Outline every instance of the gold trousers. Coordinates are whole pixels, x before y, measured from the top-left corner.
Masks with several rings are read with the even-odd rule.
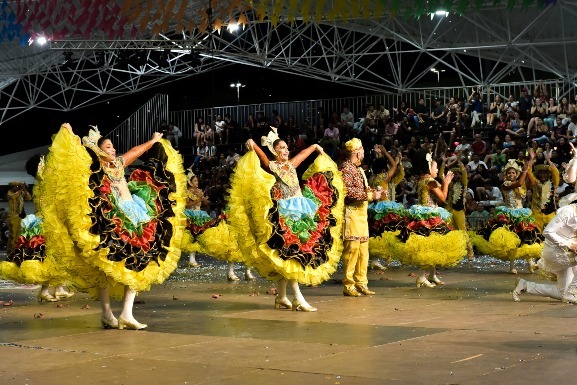
[[[366,286],[368,282],[367,274],[369,255],[369,245],[368,241],[344,240],[344,249],[342,257],[343,263],[344,279],[341,281],[346,288],[351,289],[355,286]]]
[[[452,214],[452,224],[455,230],[462,230],[466,231],[467,230],[466,223],[465,211],[463,210],[459,210],[449,209],[451,210],[447,210]]]
[[[552,220],[556,213],[557,212],[553,212],[549,214],[544,214],[540,211],[534,210],[533,209],[532,214],[535,220],[534,221],[535,226],[536,226],[540,233],[542,233],[547,224]]]

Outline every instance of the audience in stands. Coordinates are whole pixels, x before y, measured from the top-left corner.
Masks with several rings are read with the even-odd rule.
[[[503,167],[509,159],[517,159],[521,164],[527,160],[526,153],[531,147],[536,155],[536,165],[544,162],[546,153],[561,171],[572,157],[570,141],[577,141],[577,98],[562,97],[559,102],[548,94],[547,86],[538,81],[530,94],[528,87],[522,87],[517,100],[513,95],[505,96],[491,91],[485,95],[480,87],[473,88],[470,95],[431,99],[431,108],[424,97],[411,101],[400,100],[398,105],[391,105],[367,103],[360,111],[353,111],[347,104],[328,111],[319,106],[315,115],[300,122],[291,114],[285,122],[277,110],[271,110],[270,121],[261,110],[250,114],[240,126],[227,113],[221,131],[216,129],[220,120],[217,115],[214,129],[199,116],[194,126],[194,138],[190,138],[194,148],[193,168],[211,203],[209,212],[220,213],[224,209],[229,177],[244,149],[240,144],[251,138],[260,143],[260,137],[266,135],[272,126],[277,127],[279,135],[285,140],[291,153],[297,153],[302,149],[315,143],[320,144],[331,157],[338,161],[342,143],[354,137],[361,139],[366,150],[367,177],[371,176],[372,159],[377,159],[369,151],[377,145],[383,146],[392,154],[399,154],[405,173],[405,178],[396,188],[394,200],[408,207],[416,201],[415,177],[412,173],[411,157],[420,148],[435,149],[435,156],[440,157],[443,153],[452,162],[458,159],[466,165],[469,186],[465,198],[465,210],[471,229],[482,227],[494,207],[504,203],[499,187],[504,180]],[[565,194],[574,188],[565,184],[557,189],[558,194]],[[529,205],[531,197],[527,195],[525,204]],[[355,121],[355,115],[362,117]]]

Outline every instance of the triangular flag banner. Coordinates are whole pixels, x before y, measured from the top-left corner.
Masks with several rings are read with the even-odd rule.
[[[301,20],[305,23],[316,23],[346,20],[350,17],[367,19],[380,17],[385,13],[393,17],[401,15],[407,18],[418,18],[432,14],[440,10],[461,14],[483,11],[487,7],[504,7],[510,12],[520,9],[540,8],[558,5],[556,0],[492,0],[487,4],[486,0],[342,0],[301,0],[214,0],[209,4],[212,10],[210,21],[207,7],[190,7],[191,2],[183,0],[124,0],[120,2],[105,0],[88,0],[80,2],[68,2],[57,0],[24,0],[14,1],[2,0],[0,10],[0,43],[5,40],[20,39],[24,36],[37,36],[41,34],[48,37],[74,38],[78,37],[107,36],[113,39],[133,38],[137,36],[150,36],[151,32],[160,33],[176,27],[177,31],[199,25],[204,32],[221,27],[215,25],[216,21],[228,22],[230,14],[241,22],[241,14],[253,11],[261,22],[267,20],[275,27],[282,23],[293,23],[297,20]],[[243,25],[249,23],[245,15]]]

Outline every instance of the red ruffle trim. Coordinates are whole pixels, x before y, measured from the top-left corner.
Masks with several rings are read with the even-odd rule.
[[[418,220],[408,221],[406,225],[406,226],[409,230],[414,232],[419,230],[420,229],[424,228],[431,229],[435,228],[441,225],[446,225],[442,219],[441,217],[433,217],[427,220]]]
[[[317,214],[319,218],[316,229],[312,231],[309,238],[304,244],[300,242],[299,237],[291,231],[291,230],[286,224],[283,218],[279,216],[279,221],[283,234],[283,238],[285,243],[285,247],[289,247],[293,245],[298,245],[298,248],[304,253],[313,253],[324,230],[330,225],[327,219],[330,214],[330,210],[333,203],[333,192],[323,174],[319,173],[314,175],[306,181],[305,186],[309,186],[316,198],[321,202],[317,210]],[[280,195],[278,191],[274,188],[273,196],[278,200]]]
[[[186,228],[195,236],[201,235],[203,232],[212,227],[218,226],[217,225],[221,222],[219,221],[225,220],[228,218],[228,214],[222,214],[217,217],[217,218],[207,222],[204,225],[200,226],[194,223],[189,220],[187,220]]]
[[[36,235],[29,239],[31,240],[27,240],[24,236],[20,235],[16,243],[16,247],[19,248],[29,248],[33,249],[42,245],[46,242],[45,241],[42,235]]]
[[[133,246],[141,248],[146,252],[150,250],[151,244],[154,241],[158,222],[155,218],[142,227],[142,235],[139,236],[135,233],[131,235],[124,227],[123,221],[119,217],[115,216],[111,219],[115,226],[114,231],[118,234],[123,241]],[[164,187],[153,179],[148,171],[138,169],[130,174],[130,180],[144,182],[158,192]],[[112,193],[109,177],[105,176],[99,189],[103,195],[103,199],[108,203],[107,207],[103,209],[103,213],[109,213],[112,209],[112,205],[107,196]],[[159,213],[162,206],[158,198],[154,202]]]

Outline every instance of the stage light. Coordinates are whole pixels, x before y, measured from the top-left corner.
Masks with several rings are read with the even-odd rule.
[[[231,83],[230,86],[232,88],[236,88],[237,90],[237,102],[241,101],[240,100],[240,89],[241,87],[245,87],[245,85],[239,82],[235,83]]]
[[[106,60],[105,53],[102,51],[97,51],[95,54],[96,60],[95,65],[98,67],[102,67],[106,64]]]
[[[169,49],[165,49],[160,55],[158,65],[163,68],[165,68],[169,67],[169,57],[170,51]]]
[[[63,64],[66,64],[72,60],[73,53],[70,51],[65,51],[64,54],[64,59]]]
[[[62,68],[64,69],[68,69],[68,70],[72,69],[73,65],[73,57],[72,59],[73,53],[70,51],[65,51],[63,55],[64,55],[64,59],[62,63]]]

